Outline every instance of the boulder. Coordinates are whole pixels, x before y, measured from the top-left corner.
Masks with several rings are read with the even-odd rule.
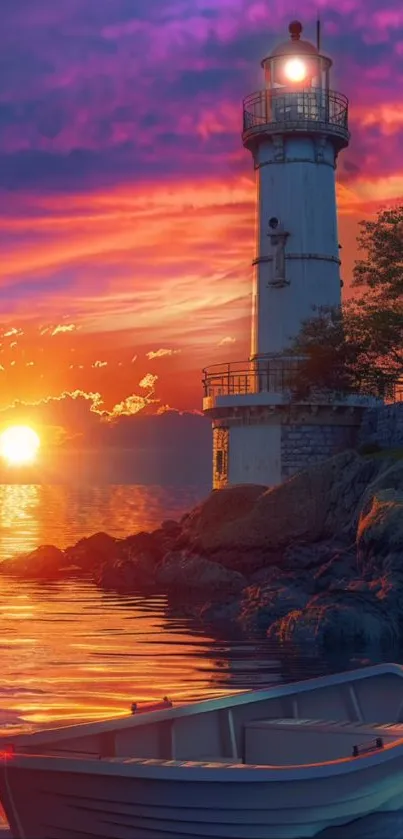
[[[216,597],[210,593],[208,600],[193,597],[185,600],[182,596],[172,598],[170,593],[169,615],[177,619],[185,617],[194,619],[198,622],[210,624],[225,624],[227,629],[228,623],[233,623],[236,630],[235,620],[238,618],[241,606],[241,597],[235,596],[224,598]]]
[[[306,470],[293,476],[284,483],[267,490],[261,487],[248,487],[240,486],[217,491],[193,512],[183,524],[185,530],[199,540],[200,548],[203,552],[230,550],[247,551],[284,548],[293,542],[311,544],[324,539],[349,537],[351,525],[351,510],[356,507],[365,490],[366,482],[377,474],[379,464],[365,460],[353,451],[346,451],[322,462],[314,464]]]
[[[365,575],[376,575],[394,572],[403,574],[403,489],[387,488],[377,488],[375,494],[366,500],[359,519],[356,538],[358,567]]]
[[[238,549],[234,546],[227,549],[221,549],[208,553],[208,558],[219,563],[225,567],[238,571],[248,577],[260,570],[264,570],[274,566],[282,565],[284,551],[280,550],[267,548],[247,549]]]
[[[238,572],[225,568],[219,564],[201,556],[189,554],[186,550],[168,553],[156,570],[156,582],[162,589],[194,593],[218,592],[224,596],[241,591],[246,584],[246,578]]]
[[[396,615],[392,614],[378,593],[365,586],[362,580],[359,587],[323,593],[314,596],[307,604],[305,608],[293,610],[269,628],[268,637],[282,643],[291,643],[300,646],[313,645],[334,651],[344,647],[354,648],[389,647],[396,645],[399,639],[399,623]]]
[[[61,578],[61,570],[66,561],[63,552],[58,548],[52,545],[42,545],[30,553],[10,558],[1,564],[1,572],[26,579],[45,580],[56,580]]]
[[[338,545],[335,540],[325,540],[320,542],[312,544],[293,544],[287,547],[283,554],[283,567],[294,571],[298,573],[304,570],[315,570],[322,567],[330,561],[339,552],[345,550],[345,546]]]
[[[249,586],[256,586],[269,587],[278,585],[279,581],[284,581],[285,576],[284,572],[279,565],[271,565],[271,566],[258,569],[258,570],[251,575],[248,579]]]
[[[377,464],[377,470],[370,476],[369,474],[364,491],[354,512],[351,526],[355,534],[359,525],[360,521],[368,512],[372,504],[372,499],[384,490],[395,490],[403,493],[403,459],[392,461],[386,458],[376,459],[372,462]]]
[[[346,587],[351,580],[357,575],[357,566],[355,552],[351,550],[346,549],[337,551],[332,555],[330,559],[319,567],[313,575],[313,580],[315,593],[317,593],[335,588],[341,588]]]
[[[113,563],[120,553],[120,541],[104,532],[98,532],[89,537],[85,537],[81,539],[73,546],[66,549],[65,554],[65,564],[74,566],[86,574],[96,573],[105,561]]]
[[[359,456],[354,452],[354,456],[343,463],[342,455],[339,461],[334,457],[334,466],[338,462],[340,470],[336,469],[329,483],[327,492],[326,511],[323,527],[323,533],[328,537],[332,537],[350,543],[355,540],[357,524],[357,512],[363,502],[368,485],[372,483],[386,467],[382,459],[377,458],[369,459]]]
[[[180,523],[174,520],[164,520],[161,525],[161,529],[165,534],[170,536],[173,538],[179,536],[182,529]]]
[[[133,559],[137,556],[148,557],[149,563],[153,566],[159,563],[163,558],[166,553],[171,542],[171,536],[165,529],[161,528],[151,533],[145,532],[139,532],[127,537],[120,542],[120,549],[124,556]]]
[[[240,597],[235,597],[221,601],[204,603],[199,610],[198,617],[205,622],[215,624],[223,623],[227,624],[236,622],[239,617],[242,606],[242,601]]]
[[[197,540],[206,548],[220,547],[220,540],[214,540],[214,533],[239,520],[243,520],[252,510],[258,498],[267,490],[266,486],[244,484],[212,491],[205,501],[200,504],[181,519],[182,537],[191,542]]]
[[[266,631],[270,625],[293,610],[304,608],[309,599],[309,594],[297,585],[285,585],[280,583],[263,585],[252,585],[245,589],[241,603],[238,623],[244,630],[253,631]]]
[[[103,565],[95,576],[95,582],[104,589],[113,590],[122,593],[150,591],[155,588],[155,567],[149,562],[149,558],[147,554],[137,554],[132,560],[127,557],[119,557],[112,563],[108,562]]]

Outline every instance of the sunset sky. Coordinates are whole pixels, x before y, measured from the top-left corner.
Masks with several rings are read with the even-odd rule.
[[[242,97],[262,86],[260,59],[287,34],[287,26],[302,5],[290,0],[29,0],[3,2],[0,35],[0,228],[1,250],[0,423],[43,418],[59,436],[82,433],[86,422],[142,411],[201,410],[201,367],[218,361],[248,356],[252,257],[254,249],[255,183],[251,157],[241,144]],[[323,48],[335,61],[332,87],[350,97],[351,147],[339,157],[338,191],[342,273],[347,293],[354,258],[357,221],[403,195],[402,143],[403,139],[403,5],[396,0],[319,0],[304,4],[304,36],[314,40],[317,5],[322,9]],[[51,405],[57,407],[57,421],[48,418]]]

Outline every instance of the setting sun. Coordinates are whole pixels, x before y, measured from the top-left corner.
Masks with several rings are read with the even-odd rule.
[[[22,465],[31,463],[35,460],[38,449],[40,445],[40,440],[36,432],[31,428],[27,426],[11,426],[4,431],[0,436],[0,454],[10,465]]]

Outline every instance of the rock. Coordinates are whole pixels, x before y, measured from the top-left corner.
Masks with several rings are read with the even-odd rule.
[[[201,620],[210,623],[226,623],[235,622],[239,617],[242,606],[241,605],[242,601],[240,597],[236,597],[235,599],[229,599],[218,602],[211,602],[203,604],[199,611],[199,616]]]
[[[356,507],[363,494],[368,479],[374,477],[379,466],[360,457],[353,451],[346,451],[327,460],[313,465],[308,469],[295,475],[282,484],[267,490],[260,487],[249,487],[248,493],[245,486],[234,487],[212,493],[204,504],[200,505],[183,525],[189,534],[198,538],[202,552],[230,550],[240,551],[284,548],[293,543],[311,544],[321,540],[333,538],[335,533],[340,537],[345,531],[348,536],[351,523],[351,509]]]
[[[250,513],[259,497],[267,490],[265,486],[246,484],[212,491],[206,500],[181,519],[182,536],[190,541],[199,540],[205,549],[220,547],[220,540],[215,540],[213,534],[238,520],[242,519]],[[235,542],[235,550],[238,547]]]
[[[159,563],[162,559],[167,550],[167,546],[170,542],[170,536],[164,530],[160,529],[151,533],[145,532],[140,532],[121,540],[120,546],[124,555],[131,559],[139,555],[146,555],[152,565]]]
[[[202,593],[209,592],[219,592],[225,595],[239,592],[246,584],[246,579],[238,572],[227,569],[217,563],[200,556],[189,554],[185,551],[168,553],[156,571],[156,581],[158,585],[165,589],[186,592]]]
[[[87,574],[96,573],[103,563],[106,561],[113,563],[119,555],[121,542],[108,534],[103,532],[99,532],[87,537],[81,539],[72,547],[65,550],[65,564],[77,567],[83,572]]]
[[[273,566],[277,566],[283,562],[283,551],[275,550],[270,550],[269,548],[259,549],[238,550],[234,547],[227,549],[221,549],[208,553],[208,558],[219,563],[225,567],[236,570],[249,577],[250,575]]]
[[[283,566],[296,572],[304,570],[317,569],[328,563],[334,557],[338,550],[344,550],[338,546],[334,540],[325,540],[314,544],[294,544],[286,548],[283,555]]]
[[[378,459],[378,469],[372,475],[368,477],[364,491],[353,515],[351,526],[355,536],[360,521],[368,512],[372,504],[372,499],[384,490],[395,490],[398,492],[403,492],[403,459],[391,462],[389,459]]]
[[[241,604],[241,600],[240,596],[221,599],[212,598],[207,601],[192,598],[185,601],[182,596],[181,601],[177,598],[170,602],[170,615],[176,617],[186,617],[195,619],[201,622],[210,624],[233,623],[235,629],[235,622],[239,615]]]
[[[266,587],[275,586],[280,580],[284,580],[284,573],[278,565],[273,565],[266,568],[261,568],[252,574],[248,579],[249,586],[259,586]]]
[[[49,580],[56,580],[60,578],[61,574],[61,569],[65,561],[63,552],[58,548],[52,545],[42,545],[30,553],[14,557],[4,561],[1,565],[2,572],[15,576],[20,576],[26,579]]]
[[[119,542],[119,555],[112,560],[109,558],[102,566],[96,576],[96,581],[100,586],[122,592],[147,590],[154,589],[156,585],[156,571],[172,542],[172,536],[176,535],[171,527],[165,528],[161,528],[151,533],[141,532],[132,535]]]
[[[179,535],[182,529],[181,526],[177,521],[173,520],[164,520],[161,525],[161,530],[168,535],[172,537],[180,536]]]
[[[304,610],[300,609],[293,610],[269,628],[268,637],[282,643],[290,643],[302,646],[313,644],[317,646],[333,650],[344,647],[357,648],[376,646],[389,647],[395,645],[399,638],[399,627],[397,618],[389,610],[376,593],[368,588],[365,590],[352,587],[351,589],[323,593],[315,596],[309,601]]]
[[[319,567],[313,577],[315,592],[316,593],[334,588],[340,588],[349,583],[355,576],[357,572],[357,568],[355,552],[347,550],[336,551],[330,559]]]
[[[309,599],[309,594],[295,585],[288,585],[274,584],[263,586],[250,586],[244,591],[238,621],[244,630],[251,630],[266,631],[270,625],[293,610],[298,609],[303,609]]]
[[[107,557],[113,549],[114,550],[118,540],[105,532],[98,532],[78,541],[75,547],[84,546],[89,552],[93,551],[100,555]]]
[[[112,564],[106,562],[95,576],[95,582],[103,588],[116,591],[122,593],[148,591],[155,588],[155,567],[149,561],[149,556],[146,554],[138,554],[132,559],[125,557],[119,558]]]
[[[327,536],[334,536],[350,543],[355,540],[357,521],[357,511],[362,503],[367,487],[378,475],[385,468],[382,459],[375,459],[369,460],[356,455],[354,459],[350,460],[343,468],[340,462],[341,469],[339,474],[335,473],[328,487],[327,500],[327,508],[323,530]]]
[[[367,575],[376,576],[394,571],[403,575],[403,491],[392,488],[376,489],[376,494],[364,506],[358,524],[356,544],[357,544],[357,560],[360,571]]]

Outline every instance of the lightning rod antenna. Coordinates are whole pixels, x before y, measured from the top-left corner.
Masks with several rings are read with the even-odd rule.
[[[321,46],[321,25],[320,14],[318,10],[318,15],[316,25],[317,46],[318,52],[320,52]]]

